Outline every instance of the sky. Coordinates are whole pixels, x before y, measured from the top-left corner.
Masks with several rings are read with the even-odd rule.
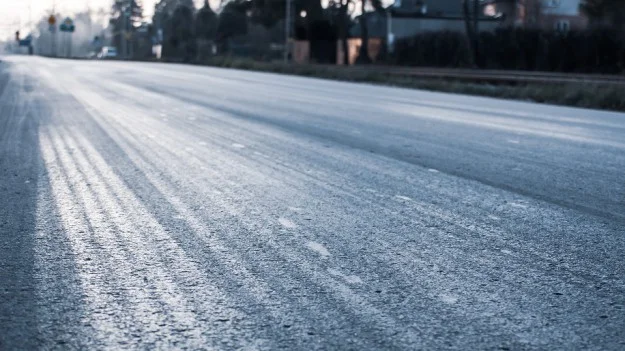
[[[13,40],[15,31],[19,29],[23,38],[30,32],[29,28],[29,17],[34,24],[41,19],[44,15],[51,13],[53,6],[56,5],[57,12],[64,14],[70,14],[83,11],[89,8],[95,11],[103,8],[108,12],[114,0],[0,0],[0,41],[7,40]],[[143,5],[144,15],[148,21],[152,17],[155,3],[159,0],[141,0]],[[194,0],[197,6],[201,6],[204,0]],[[220,0],[211,0],[211,6],[218,4]]]
[[[73,13],[83,11],[90,7],[94,10],[102,8],[109,9],[114,0],[0,0],[0,40],[7,39],[7,37],[12,37],[21,24],[21,31],[25,33],[29,32],[28,28],[29,16],[29,6],[33,22],[37,21],[43,16],[51,11],[55,2],[58,13]],[[144,15],[151,18],[156,0],[142,0],[144,7]]]

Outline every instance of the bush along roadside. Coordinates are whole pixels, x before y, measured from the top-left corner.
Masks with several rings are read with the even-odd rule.
[[[625,31],[607,28],[597,28],[560,33],[555,31],[545,31],[517,28],[502,28],[491,32],[482,32],[479,37],[480,59],[476,66],[487,69],[520,70],[538,71],[617,74],[625,72]],[[444,31],[442,32],[427,32],[411,37],[397,40],[394,54],[389,60],[392,64],[408,66],[447,67],[467,68],[475,65],[464,33]]]

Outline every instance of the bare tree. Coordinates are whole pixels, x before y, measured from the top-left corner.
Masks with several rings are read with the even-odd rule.
[[[369,56],[369,42],[368,19],[366,13],[366,9],[367,1],[371,1],[371,4],[377,13],[385,13],[386,9],[382,5],[381,0],[361,0],[361,14],[359,17],[359,22],[361,30],[361,45],[357,62],[362,64],[366,64],[371,63],[371,59]]]
[[[357,63],[362,64],[367,64],[372,63],[368,53],[369,52],[368,48],[369,40],[368,26],[366,12],[366,8],[367,0],[361,0],[361,14],[359,17],[359,21],[361,33],[361,44],[358,57],[357,59]]]
[[[349,65],[349,47],[348,43],[349,35],[349,29],[353,12],[355,8],[355,3],[351,0],[331,0],[328,5],[328,7],[331,11],[332,16],[337,28],[338,39],[340,42],[343,53],[342,62],[345,65]]]
[[[462,5],[463,13],[467,35],[470,48],[473,57],[473,61],[474,65],[479,67],[480,61],[479,36],[479,15],[481,7],[479,0],[462,0]]]

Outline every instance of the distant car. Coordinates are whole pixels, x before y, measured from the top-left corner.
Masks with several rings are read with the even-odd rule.
[[[103,47],[97,57],[100,59],[112,59],[117,57],[117,49],[114,47]]]

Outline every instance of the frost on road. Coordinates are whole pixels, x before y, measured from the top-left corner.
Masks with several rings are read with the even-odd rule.
[[[0,65],[0,349],[327,349],[625,349],[625,115],[620,114],[266,74],[176,65],[51,60],[39,58],[6,58]]]

